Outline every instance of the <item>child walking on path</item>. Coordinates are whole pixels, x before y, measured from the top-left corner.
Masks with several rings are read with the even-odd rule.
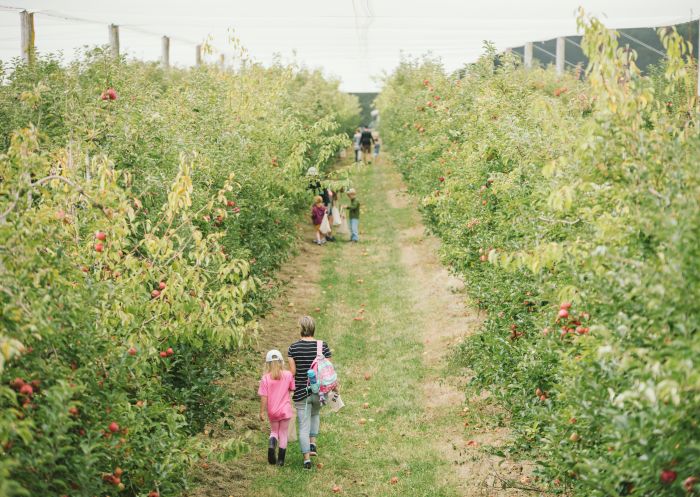
[[[301,339],[291,344],[288,350],[288,359],[291,372],[295,374],[296,387],[293,398],[297,411],[300,449],[303,455],[303,468],[311,470],[311,456],[316,456],[318,452],[317,445],[317,440],[320,430],[320,415],[321,403],[319,393],[313,393],[309,388],[305,388],[308,382],[308,371],[311,367],[318,352],[318,344],[314,337],[315,331],[315,322],[311,316],[303,316],[299,321]],[[331,357],[331,351],[327,343],[321,342],[321,353],[327,358]]]
[[[312,221],[315,227],[315,244],[322,245],[326,241],[324,236],[321,233],[321,225],[323,221],[324,216],[326,213],[326,208],[323,202],[323,198],[318,194],[314,199],[314,204],[311,211],[311,215]]]
[[[356,192],[354,188],[350,188],[347,193],[348,197],[350,200],[350,204],[347,206],[350,226],[351,234],[350,240],[353,242],[359,242],[359,226],[360,204],[356,197]]]
[[[260,382],[258,393],[261,399],[260,410],[260,419],[264,422],[266,410],[270,425],[270,434],[268,450],[268,463],[284,466],[288,436],[289,424],[293,414],[290,401],[290,392],[295,391],[295,383],[293,373],[284,369],[284,361],[280,351],[273,349],[266,354],[265,373]],[[278,445],[279,453],[275,453]]]

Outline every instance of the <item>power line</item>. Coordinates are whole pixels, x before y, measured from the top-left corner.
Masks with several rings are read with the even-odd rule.
[[[68,15],[54,10],[40,10],[33,13],[47,17],[87,24],[108,25],[108,22]],[[148,35],[160,37],[164,34],[130,25],[120,25],[120,28],[126,29]],[[176,36],[167,35],[172,40],[177,41],[195,46],[201,43],[199,42]],[[0,10],[17,11],[23,11],[27,9],[12,6],[0,5]]]
[[[582,49],[582,46],[578,43],[568,37],[566,37],[565,40],[570,43],[581,49]]]
[[[555,59],[556,59],[556,55],[541,47],[533,43],[533,47],[541,51]],[[564,62],[573,68],[576,68],[577,66],[571,63],[565,59]]]
[[[621,35],[638,44],[662,56],[662,57],[666,57],[666,54],[663,52],[632,36],[627,34],[623,31],[619,31]],[[653,28],[648,28],[651,29]]]

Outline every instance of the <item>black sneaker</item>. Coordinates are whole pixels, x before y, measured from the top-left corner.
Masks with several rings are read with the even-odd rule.
[[[330,242],[334,242],[337,240],[332,236],[326,236],[325,239]]]
[[[317,446],[314,444],[310,444],[310,456],[317,456]]]
[[[284,466],[285,461],[286,449],[287,448],[280,448],[279,451],[277,461],[277,466],[281,467]]]
[[[269,464],[273,465],[276,464],[277,460],[276,456],[275,451],[277,444],[277,439],[274,437],[270,437],[269,441],[268,456],[268,460]]]
[[[306,470],[310,470],[312,469],[312,465],[310,460],[305,460],[303,463],[303,469]]]

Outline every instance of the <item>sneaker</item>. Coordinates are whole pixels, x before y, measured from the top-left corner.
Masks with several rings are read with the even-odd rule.
[[[326,241],[333,242],[337,241],[336,240],[333,236],[327,236],[325,237]]]
[[[312,469],[312,465],[310,460],[305,460],[303,463],[303,469],[306,470],[310,470]]]
[[[273,465],[276,464],[277,460],[276,456],[275,451],[277,444],[277,439],[274,437],[270,437],[269,441],[268,454],[268,460],[269,464]]]
[[[310,444],[310,456],[317,456],[317,448],[316,444]]]

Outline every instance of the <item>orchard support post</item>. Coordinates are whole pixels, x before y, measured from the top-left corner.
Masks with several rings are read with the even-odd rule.
[[[201,45],[197,45],[196,44],[195,63],[197,67],[201,66],[202,62],[202,45],[200,44]]]
[[[556,37],[556,70],[557,74],[562,75],[565,70],[565,37]]]
[[[223,70],[225,66],[225,56],[224,54],[220,54],[220,59],[219,64],[220,62],[220,68]]]
[[[163,35],[162,40],[162,46],[161,65],[163,69],[168,69],[170,64],[169,63],[169,57],[170,41],[169,37]]]
[[[527,42],[524,46],[524,63],[525,67],[529,69],[532,67],[533,55],[533,43],[531,42]]]
[[[24,62],[28,64],[33,64],[35,59],[35,39],[34,18],[34,14],[25,10],[25,11],[20,12],[21,38],[21,56]]]
[[[108,27],[109,42],[111,54],[113,58],[118,59],[120,54],[119,28],[120,27],[111,23]]]
[[[698,77],[696,93],[697,96],[700,97],[700,19],[698,22],[698,57],[696,62],[698,67]]]

